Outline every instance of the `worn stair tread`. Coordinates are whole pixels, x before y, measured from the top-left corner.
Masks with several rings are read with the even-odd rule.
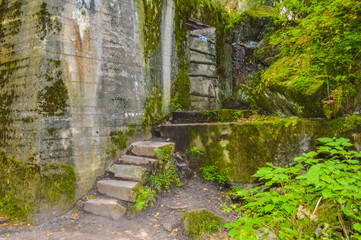
[[[108,196],[116,198],[122,200],[131,202],[135,202],[136,200],[136,195],[135,190],[137,187],[143,185],[139,182],[132,181],[116,180],[99,180],[97,184],[98,191]]]
[[[174,150],[174,143],[170,142],[162,142],[144,141],[140,141],[132,144],[131,145],[131,149],[130,147],[131,152],[137,156],[150,157],[156,158],[156,155],[154,149],[157,148],[167,146],[172,146]]]
[[[121,158],[121,162],[124,163],[128,164],[132,164],[140,166],[152,167],[153,166],[159,162],[159,160],[153,158],[143,157],[128,155],[123,155]]]
[[[147,169],[140,166],[130,165],[118,164],[114,164],[107,170],[113,173],[116,178],[125,179],[123,180],[138,181],[144,183],[147,175],[148,174],[148,170]]]
[[[117,200],[113,199],[106,199],[100,198],[102,199],[90,199],[85,202],[84,207],[84,211],[91,213],[95,215],[102,216],[115,220],[117,220],[121,219],[124,215],[126,211],[126,210],[123,206],[119,204]]]

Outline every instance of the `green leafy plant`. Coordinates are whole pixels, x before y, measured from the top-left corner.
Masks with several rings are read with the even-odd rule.
[[[149,206],[150,203],[153,207],[153,205],[155,201],[156,193],[156,191],[152,190],[152,188],[148,186],[142,186],[136,189],[137,199],[133,206],[132,204],[131,210],[134,211],[141,211],[145,209]]]
[[[200,169],[205,180],[214,181],[218,182],[220,184],[224,184],[229,181],[229,179],[225,174],[221,173],[218,167],[214,165],[208,165],[210,166],[201,167]],[[225,171],[226,172],[227,172],[231,169],[227,168]]]
[[[192,148],[186,150],[186,153],[192,153],[200,155],[203,155],[204,154],[204,150],[195,146],[190,147]]]
[[[160,148],[156,148],[155,151],[156,155],[160,162],[159,167],[159,168],[154,171],[150,176],[149,179],[150,184],[151,182],[151,186],[159,192],[166,190],[166,191],[170,191],[171,187],[174,186],[181,186],[180,180],[178,176],[176,167],[171,157],[172,157],[173,148],[169,146],[167,146]]]
[[[225,225],[230,229],[230,237],[237,239],[253,239],[266,238],[267,235],[272,234],[278,239],[338,239],[342,238],[351,239],[361,239],[361,171],[359,158],[361,154],[349,149],[353,146],[347,138],[321,138],[317,140],[322,144],[315,150],[294,159],[295,163],[287,167],[277,167],[270,163],[264,168],[259,169],[255,176],[265,183],[262,192],[259,186],[250,190],[237,189],[237,195],[245,200],[242,205],[234,206],[236,211],[242,215],[239,219]]]

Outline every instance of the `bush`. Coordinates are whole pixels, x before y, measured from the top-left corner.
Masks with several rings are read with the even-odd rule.
[[[248,190],[238,190],[237,194],[244,199],[243,206],[236,206],[236,211],[243,215],[239,219],[226,225],[230,230],[231,237],[238,239],[256,239],[265,237],[272,232],[280,239],[313,239],[317,238],[328,239],[342,238],[353,239],[361,239],[361,172],[359,159],[361,154],[355,151],[349,150],[352,146],[348,139],[320,138],[321,145],[314,151],[304,154],[300,157],[295,158],[295,164],[284,168],[275,166],[269,163],[267,167],[259,169],[255,176],[264,182],[265,191],[261,191],[259,187]]]

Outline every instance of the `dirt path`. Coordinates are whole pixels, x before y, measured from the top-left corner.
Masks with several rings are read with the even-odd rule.
[[[41,225],[35,227],[29,226],[23,227],[0,225],[0,239],[13,240],[71,240],[136,240],[140,239],[145,240],[151,239],[158,240],[185,240],[190,238],[184,236],[181,227],[181,219],[186,208],[191,207],[199,207],[206,208],[223,217],[227,220],[231,220],[233,216],[223,213],[222,208],[220,204],[226,201],[222,197],[222,190],[218,185],[204,180],[199,177],[195,176],[189,180],[185,181],[183,186],[175,189],[171,193],[167,193],[160,197],[154,206],[134,216],[126,217],[118,221],[110,220],[106,218],[86,213],[81,210],[76,211],[75,209],[66,214]],[[206,239],[223,239],[227,236],[224,232]]]

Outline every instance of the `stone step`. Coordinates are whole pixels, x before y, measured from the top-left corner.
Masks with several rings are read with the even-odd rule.
[[[136,181],[144,183],[146,178],[148,174],[148,170],[140,166],[131,165],[115,164],[114,164],[110,167],[109,167],[108,171],[112,172],[116,178],[124,179],[125,180]]]
[[[84,209],[84,211],[97,215],[106,217],[114,220],[118,220],[122,218],[126,211],[127,210],[114,199],[90,199],[85,202]]]
[[[171,146],[173,149],[174,151],[175,144],[171,142],[162,142],[144,141],[140,141],[132,144],[131,145],[130,149],[131,153],[136,154],[134,155],[145,157],[149,157],[156,158],[156,155],[154,149],[166,146]]]
[[[131,164],[141,166],[143,166],[149,169],[150,169],[159,162],[158,160],[153,158],[141,157],[129,155],[123,155],[121,158],[121,162],[127,164]]]
[[[129,181],[117,180],[99,180],[97,184],[97,188],[99,192],[111,197],[130,202],[135,202],[136,200],[136,195],[135,191],[138,187],[142,185],[140,182]]]

